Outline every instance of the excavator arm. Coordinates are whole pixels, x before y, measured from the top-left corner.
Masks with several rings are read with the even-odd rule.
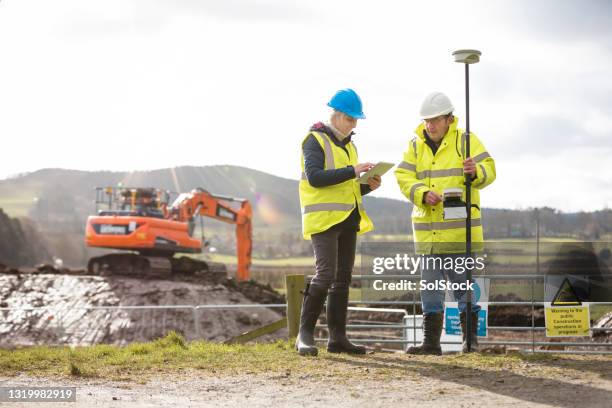
[[[208,217],[236,225],[237,259],[238,259],[237,276],[237,280],[248,280],[251,261],[252,239],[252,210],[249,200],[212,194],[202,189],[196,189],[188,193],[180,194],[171,206],[169,210],[171,217],[177,221],[186,222],[192,225],[196,216],[203,216]],[[236,202],[240,203],[240,208],[234,208],[228,204],[232,202]]]

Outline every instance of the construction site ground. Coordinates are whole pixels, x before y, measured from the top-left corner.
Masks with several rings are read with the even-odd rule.
[[[251,281],[239,282],[229,279],[206,276],[178,276],[173,279],[137,279],[124,276],[92,276],[80,271],[66,271],[62,273],[39,273],[35,271],[13,270],[0,275],[0,307],[6,310],[0,310],[0,347],[9,347],[33,345],[67,345],[78,346],[100,344],[126,345],[136,341],[147,341],[162,337],[171,331],[176,331],[189,340],[202,339],[213,341],[223,341],[255,328],[277,321],[283,317],[284,309],[238,307],[223,309],[203,309],[194,311],[193,305],[223,305],[238,306],[242,305],[284,303],[284,298],[268,286]],[[269,340],[288,335],[284,329],[265,338]],[[34,310],[21,310],[24,308],[37,308]],[[57,272],[49,269],[42,272]]]
[[[324,351],[316,358],[299,357],[290,343],[283,342],[261,345],[240,345],[226,346],[209,343],[184,343],[180,338],[169,336],[166,340],[147,345],[132,345],[125,348],[102,346],[60,351],[27,348],[10,355],[5,351],[0,354],[0,386],[73,386],[77,388],[77,403],[51,403],[55,407],[166,407],[170,406],[191,407],[241,406],[258,407],[391,407],[395,406],[436,407],[607,407],[612,399],[612,358],[608,356],[582,355],[476,354],[433,356],[409,356],[402,353],[373,353],[363,356],[353,356],[330,354]],[[27,403],[10,403],[12,407],[33,406]],[[27,362],[32,355],[38,356],[38,363]]]

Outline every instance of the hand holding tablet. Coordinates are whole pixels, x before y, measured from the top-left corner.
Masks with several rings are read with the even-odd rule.
[[[368,184],[368,178],[376,176],[381,176],[391,169],[394,165],[393,163],[383,162],[379,162],[373,167],[368,171],[362,175],[359,179],[360,184]]]

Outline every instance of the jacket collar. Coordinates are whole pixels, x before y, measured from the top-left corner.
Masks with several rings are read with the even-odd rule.
[[[335,136],[333,131],[322,122],[316,122],[309,130],[314,131],[325,133],[332,141],[336,145],[341,147],[345,146],[352,141],[352,137],[356,134],[352,131],[346,138],[341,141]]]

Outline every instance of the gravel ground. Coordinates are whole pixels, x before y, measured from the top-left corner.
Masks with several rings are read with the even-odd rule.
[[[524,372],[501,370],[494,372],[475,369],[456,369],[443,365],[436,369],[436,362],[425,370],[408,357],[399,355],[396,360],[383,355],[372,355],[365,359],[348,362],[353,377],[333,375],[313,376],[290,372],[215,376],[195,370],[152,377],[144,383],[107,381],[99,379],[51,379],[30,377],[22,375],[12,378],[0,377],[0,386],[77,386],[77,403],[6,403],[1,406],[14,407],[48,406],[53,407],[223,407],[227,406],[272,407],[391,407],[397,406],[440,407],[581,407],[608,407],[612,398],[612,382],[606,360],[578,372],[570,370],[567,377],[562,376],[563,368],[559,368],[561,376],[540,376],[527,365]],[[372,367],[389,369],[389,375],[384,379],[370,375]],[[339,360],[337,364],[347,364]],[[355,378],[355,369],[359,375]]]

